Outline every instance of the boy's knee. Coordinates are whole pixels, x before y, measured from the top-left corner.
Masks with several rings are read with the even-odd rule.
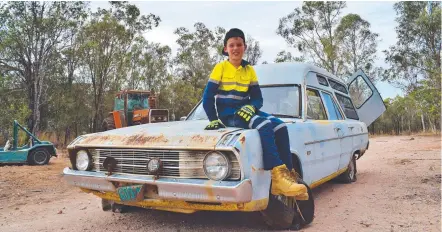
[[[273,128],[273,130],[275,133],[279,131],[287,131],[287,127],[285,123],[283,122],[281,123],[280,123]]]
[[[259,116],[256,115],[250,120],[249,124],[249,128],[254,129],[256,129],[261,130],[259,129],[270,127],[272,123],[271,121],[264,117]]]

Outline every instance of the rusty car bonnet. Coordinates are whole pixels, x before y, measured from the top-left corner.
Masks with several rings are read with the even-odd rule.
[[[92,147],[107,147],[130,148],[152,148],[175,149],[214,149],[216,145],[223,135],[234,131],[241,130],[240,128],[224,128],[217,130],[203,130],[207,124],[206,120],[196,120],[194,121],[183,121],[147,124],[122,128],[108,131],[84,135],[82,140],[67,148]]]

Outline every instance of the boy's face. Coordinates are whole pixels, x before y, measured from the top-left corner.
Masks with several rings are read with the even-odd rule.
[[[238,37],[233,37],[229,39],[228,40],[226,46],[224,49],[224,51],[228,53],[229,57],[229,60],[236,61],[241,61],[243,57],[246,47],[242,38]]]

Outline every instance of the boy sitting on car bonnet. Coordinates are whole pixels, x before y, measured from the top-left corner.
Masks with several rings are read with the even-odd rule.
[[[308,196],[307,189],[305,185],[297,183],[291,155],[287,128],[284,122],[274,116],[258,110],[263,106],[263,100],[257,77],[254,68],[246,61],[242,59],[246,48],[244,33],[240,29],[234,28],[226,33],[224,40],[224,46],[223,55],[228,56],[228,60],[223,61],[215,65],[203,94],[203,106],[210,122],[205,130],[216,130],[227,126],[234,127],[257,129],[259,133],[263,152],[264,170],[271,170],[272,183],[270,192],[274,195],[296,196],[297,199],[307,200]],[[216,97],[216,110],[215,107],[215,95]]]

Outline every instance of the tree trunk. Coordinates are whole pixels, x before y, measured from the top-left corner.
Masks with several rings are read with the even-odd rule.
[[[421,119],[423,131],[424,133],[426,130],[424,116],[423,112],[422,111],[421,118]]]
[[[65,147],[68,143],[70,139],[70,128],[69,126],[65,128],[65,133],[63,147]]]

